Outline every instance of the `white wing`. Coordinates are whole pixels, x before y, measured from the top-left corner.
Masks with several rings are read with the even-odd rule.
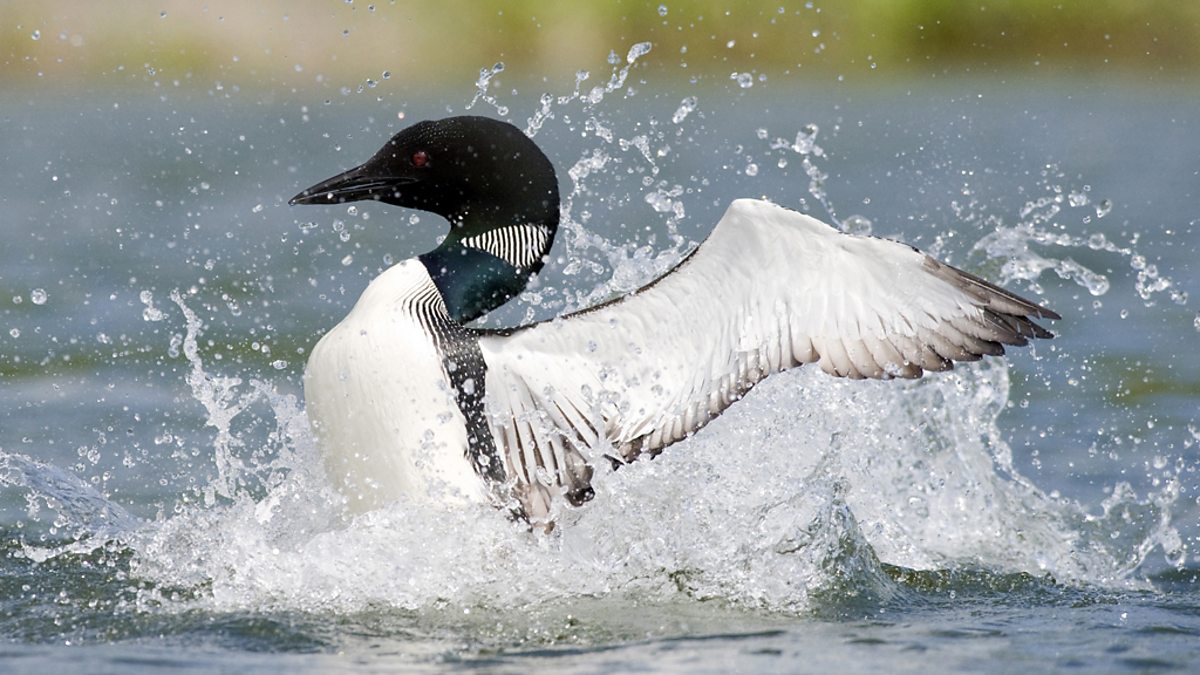
[[[614,462],[628,462],[644,452],[653,454],[699,429],[768,374],[813,361],[831,375],[854,378],[919,377],[925,370],[948,370],[954,361],[1004,353],[1003,345],[1025,345],[1028,337],[1051,337],[1031,317],[1060,318],[1051,312],[898,242],[844,234],[813,218],[760,200],[735,200],[707,240],[683,263],[645,288],[613,302],[558,319],[506,332],[484,332],[478,337],[487,367],[486,392],[494,438],[528,516],[545,519],[557,492],[577,504],[591,497],[589,450],[607,454]]]

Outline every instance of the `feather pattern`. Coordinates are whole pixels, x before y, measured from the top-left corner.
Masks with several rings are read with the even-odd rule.
[[[474,248],[487,252],[505,261],[519,270],[531,269],[541,262],[552,241],[553,233],[548,226],[536,224],[517,224],[500,227],[475,235],[462,238],[460,242],[463,246]]]

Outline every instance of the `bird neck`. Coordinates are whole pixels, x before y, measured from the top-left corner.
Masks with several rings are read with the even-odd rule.
[[[552,246],[560,219],[556,205],[539,216],[518,216],[485,222],[480,218],[464,216],[451,219],[452,227],[445,240],[435,249],[419,257],[442,296],[452,319],[464,323],[480,317],[504,304],[524,290],[533,276],[542,268]]]

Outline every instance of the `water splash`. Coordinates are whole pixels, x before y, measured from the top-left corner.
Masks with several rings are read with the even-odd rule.
[[[678,232],[678,224],[687,215],[677,186],[646,184],[640,198],[656,213],[666,214],[667,235],[672,244],[670,249],[658,251],[648,245],[631,250],[611,243],[588,230],[587,224],[594,214],[585,209],[577,211],[577,204],[590,201],[596,195],[588,180],[621,165],[629,166],[635,159],[654,176],[660,172],[658,162],[672,152],[664,131],[652,123],[653,133],[618,134],[601,105],[609,95],[623,88],[633,67],[653,49],[650,42],[639,42],[629,47],[623,60],[614,50],[607,59],[612,68],[608,81],[585,90],[584,85],[592,76],[586,69],[576,72],[571,93],[557,95],[547,92],[540,95],[537,108],[527,120],[525,133],[533,137],[564,108],[576,107],[582,115],[582,122],[566,122],[572,131],[580,130],[600,143],[584,153],[567,172],[572,182],[572,190],[563,197],[560,218],[560,239],[568,244],[564,272],[568,276],[584,275],[598,277],[611,270],[608,282],[585,293],[545,288],[535,283],[522,294],[521,301],[526,306],[525,321],[532,321],[539,317],[537,312],[558,313],[585,308],[615,293],[631,290],[648,281],[647,274],[663,274],[680,260],[689,244]],[[680,125],[696,105],[695,96],[683,100],[672,119]]]
[[[816,160],[825,156],[824,149],[816,143],[820,128],[815,124],[810,123],[797,131],[793,141],[779,136],[769,141],[770,151],[778,156],[777,166],[783,168],[787,166],[786,154],[790,152],[799,155],[801,159],[801,166],[808,179],[807,193],[818,202],[834,223],[841,223],[825,189],[825,182],[829,175],[819,167]],[[770,133],[765,129],[759,129],[757,134],[760,139],[765,140],[770,138]],[[807,211],[807,206],[802,198],[801,209]]]
[[[1037,253],[1031,244],[1050,244],[1058,246],[1082,246],[1086,243],[1078,238],[1055,235],[1039,229],[1029,221],[1012,227],[999,227],[975,244],[973,250],[982,251],[990,258],[1002,260],[1001,275],[1001,285],[1016,280],[1027,281],[1037,293],[1040,289],[1035,282],[1044,271],[1052,270],[1061,278],[1073,281],[1086,289],[1093,296],[1104,295],[1110,290],[1110,283],[1107,277],[1088,268],[1070,258],[1055,258]]]
[[[615,72],[605,88],[605,93],[610,93],[623,87],[631,69],[640,58],[651,52],[652,46],[651,42],[640,42],[631,46],[627,53],[625,60],[625,65]],[[589,95],[589,102],[594,105],[600,101]],[[616,64],[617,62],[610,59],[610,63]]]
[[[507,116],[509,111],[508,107],[499,103],[496,97],[488,92],[492,79],[505,70],[505,63],[498,62],[490,68],[482,68],[475,84],[476,91],[472,99],[466,106],[467,111],[471,109],[481,100],[492,106],[500,116]]]
[[[162,321],[167,315],[160,309],[154,305],[153,292],[149,290],[142,290],[139,294],[139,299],[145,307],[143,310],[143,320],[150,322]]]
[[[974,245],[973,250],[982,252],[989,258],[1002,260],[1001,283],[1017,280],[1025,282],[1035,292],[1041,292],[1038,280],[1044,271],[1053,271],[1058,277],[1075,282],[1094,296],[1103,296],[1112,288],[1108,277],[1087,267],[1070,257],[1044,254],[1038,250],[1080,248],[1111,253],[1127,259],[1130,268],[1135,271],[1134,290],[1147,306],[1152,306],[1156,294],[1166,292],[1173,303],[1186,306],[1189,295],[1136,250],[1138,235],[1134,235],[1128,245],[1119,245],[1100,232],[1083,232],[1076,234],[1064,232],[1058,222],[1065,209],[1092,209],[1098,219],[1107,215],[1113,208],[1112,201],[1105,199],[1093,205],[1087,185],[1082,191],[1067,190],[1059,183],[1064,177],[1057,167],[1050,165],[1043,172],[1046,194],[1026,202],[1018,212],[1019,221],[1014,225],[1007,225],[999,218],[989,217],[986,224],[993,230]],[[960,213],[974,209],[975,203],[969,202],[965,205],[955,205]],[[1091,215],[1086,215],[1081,219],[1085,226],[1091,222]]]
[[[681,186],[668,187],[664,184],[643,195],[643,200],[654,212],[669,214],[667,221],[668,233],[673,245],[660,251],[649,245],[631,247],[622,243],[614,243],[590,230],[587,225],[593,215],[585,210],[576,215],[575,206],[593,195],[590,179],[621,165],[623,160],[610,154],[602,148],[595,148],[578,160],[567,172],[573,187],[563,200],[561,220],[566,242],[568,261],[563,270],[568,277],[585,273],[595,276],[603,276],[606,270],[612,271],[602,283],[586,292],[567,298],[561,311],[570,311],[590,306],[615,294],[635,289],[672,268],[685,254],[687,243],[678,235],[677,224],[685,215],[683,204],[678,198],[682,193]],[[636,143],[626,142],[624,149],[642,147],[640,154],[646,162],[652,161],[647,155],[645,139]]]
[[[544,93],[540,99],[540,108],[527,120],[527,124],[524,133],[531,138],[535,137],[545,123],[554,118],[553,108],[554,96],[548,93]]]
[[[672,116],[672,122],[675,124],[680,124],[696,109],[698,102],[697,96],[688,96],[681,100],[679,106]]]
[[[53,523],[45,535],[53,540],[61,541],[65,539],[67,543],[47,546],[26,544],[22,548],[22,554],[33,560],[42,561],[63,553],[89,551],[109,540],[124,538],[141,526],[141,521],[104,496],[85,480],[70,472],[21,454],[9,453],[0,449],[0,487],[21,489],[26,493],[27,516],[36,519],[43,507],[54,514]]]
[[[246,472],[247,466],[236,452],[242,445],[241,440],[231,432],[232,420],[247,409],[257,396],[252,393],[239,393],[238,388],[242,383],[241,378],[209,375],[204,369],[199,352],[197,338],[203,328],[200,319],[185,303],[181,294],[174,290],[169,297],[183,312],[186,322],[186,333],[182,342],[183,354],[191,366],[185,379],[191,389],[193,398],[203,406],[207,412],[206,423],[217,430],[213,457],[217,475],[205,491],[205,501],[210,505],[214,503],[217,496],[231,498],[238,492],[240,475]]]
[[[564,95],[543,94],[533,115],[527,121],[526,134],[533,136],[566,107],[576,107],[582,115],[582,122],[565,121],[567,127],[599,142],[584,153],[567,172],[573,187],[562,199],[560,239],[566,242],[565,275],[605,276],[607,281],[587,292],[560,291],[534,285],[522,295],[527,321],[536,319],[535,307],[550,314],[581,309],[619,292],[630,290],[669,270],[692,246],[679,232],[679,224],[686,216],[682,186],[652,179],[660,173],[660,162],[671,159],[672,149],[667,129],[652,119],[649,132],[622,134],[601,105],[607,96],[623,88],[632,68],[653,49],[650,42],[632,44],[623,59],[612,51],[608,59],[613,68],[607,82],[584,91],[584,83],[591,78],[587,71],[576,72],[572,92]],[[596,215],[585,207],[594,200],[607,201],[606,193],[615,189],[610,180],[619,166],[647,173],[637,196],[656,214],[662,214],[670,248],[658,249],[649,244],[631,248],[614,244],[590,231],[587,224]],[[682,126],[697,106],[697,97],[684,98],[672,117],[673,124]],[[592,179],[600,176],[606,183],[602,186],[592,186]]]
[[[646,603],[705,598],[785,612],[807,612],[831,590],[886,598],[898,591],[882,570],[881,561],[914,569],[969,567],[1052,574],[1057,580],[1125,585],[1131,572],[1152,549],[1173,543],[1165,519],[1130,517],[1130,510],[1157,508],[1122,490],[1095,516],[1071,502],[1048,497],[1016,472],[995,423],[1007,397],[1007,370],[1002,363],[986,363],[896,388],[893,383],[844,383],[806,369],[768,380],[699,435],[655,459],[596,476],[597,498],[585,508],[566,511],[552,535],[533,534],[486,507],[446,509],[402,500],[384,509],[348,519],[318,473],[293,456],[292,473],[257,500],[240,491],[230,502],[194,506],[159,522],[134,543],[136,573],[160,586],[204,589],[187,605],[226,610],[358,611],[379,606],[424,611],[444,606],[522,611],[585,597],[615,596]]]
[[[110,536],[112,522],[134,553],[130,566],[139,612],[165,608],[252,611],[354,612],[383,607],[427,612],[448,607],[521,613],[598,596],[646,603],[713,599],[772,611],[809,612],[817,605],[857,596],[885,599],[900,592],[880,561],[916,569],[974,567],[1051,573],[1061,581],[1125,584],[1129,573],[1154,547],[1173,545],[1164,509],[1148,520],[1130,510],[1157,508],[1121,489],[1094,517],[1070,502],[1048,498],[1015,472],[994,423],[1007,397],[1007,371],[1001,363],[987,363],[895,388],[892,383],[845,383],[805,369],[769,379],[700,434],[656,459],[598,475],[595,502],[566,514],[552,535],[532,534],[486,506],[451,510],[401,500],[388,508],[349,518],[321,472],[295,401],[273,400],[281,437],[296,450],[274,465],[275,480],[261,497],[239,486],[228,501],[186,503],[147,526],[132,520],[69,476],[66,488],[45,484],[57,472],[19,458],[20,476],[37,478],[44,493],[88,495],[70,510],[94,536]],[[63,548],[33,549],[29,555],[40,560],[64,553]],[[2,457],[0,479],[13,479],[12,456]]]
[[[597,85],[585,93],[582,89],[583,85],[590,77],[590,73],[584,69],[575,74],[574,89],[570,94],[555,96],[549,93],[543,93],[539,99],[539,107],[527,120],[525,133],[533,138],[547,121],[555,117],[554,106],[563,106],[573,103],[581,103],[585,110],[595,107],[601,103],[607,95],[623,87],[630,71],[639,59],[652,51],[652,43],[642,42],[631,46],[627,52],[623,66],[615,51],[610,53],[608,61],[613,67],[609,81],[603,85]],[[467,108],[473,106],[476,100],[486,93],[487,83],[496,72],[483,71],[477,86],[478,92]],[[605,129],[593,116],[588,122],[598,135],[605,135]]]

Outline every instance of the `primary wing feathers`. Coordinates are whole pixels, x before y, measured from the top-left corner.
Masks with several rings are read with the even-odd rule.
[[[614,461],[630,461],[642,453],[653,454],[696,431],[763,378],[784,369],[814,361],[825,373],[848,378],[918,378],[923,372],[949,369],[954,361],[975,360],[1050,334],[1032,320],[1059,315],[897,242],[843,234],[813,218],[758,200],[737,200],[699,249],[671,272],[640,291],[596,308],[510,332],[479,332],[480,345],[488,365],[487,386],[492,426],[517,494],[531,519],[546,519],[558,491],[576,504],[590,497],[591,467],[584,458],[591,449],[608,454]]]

